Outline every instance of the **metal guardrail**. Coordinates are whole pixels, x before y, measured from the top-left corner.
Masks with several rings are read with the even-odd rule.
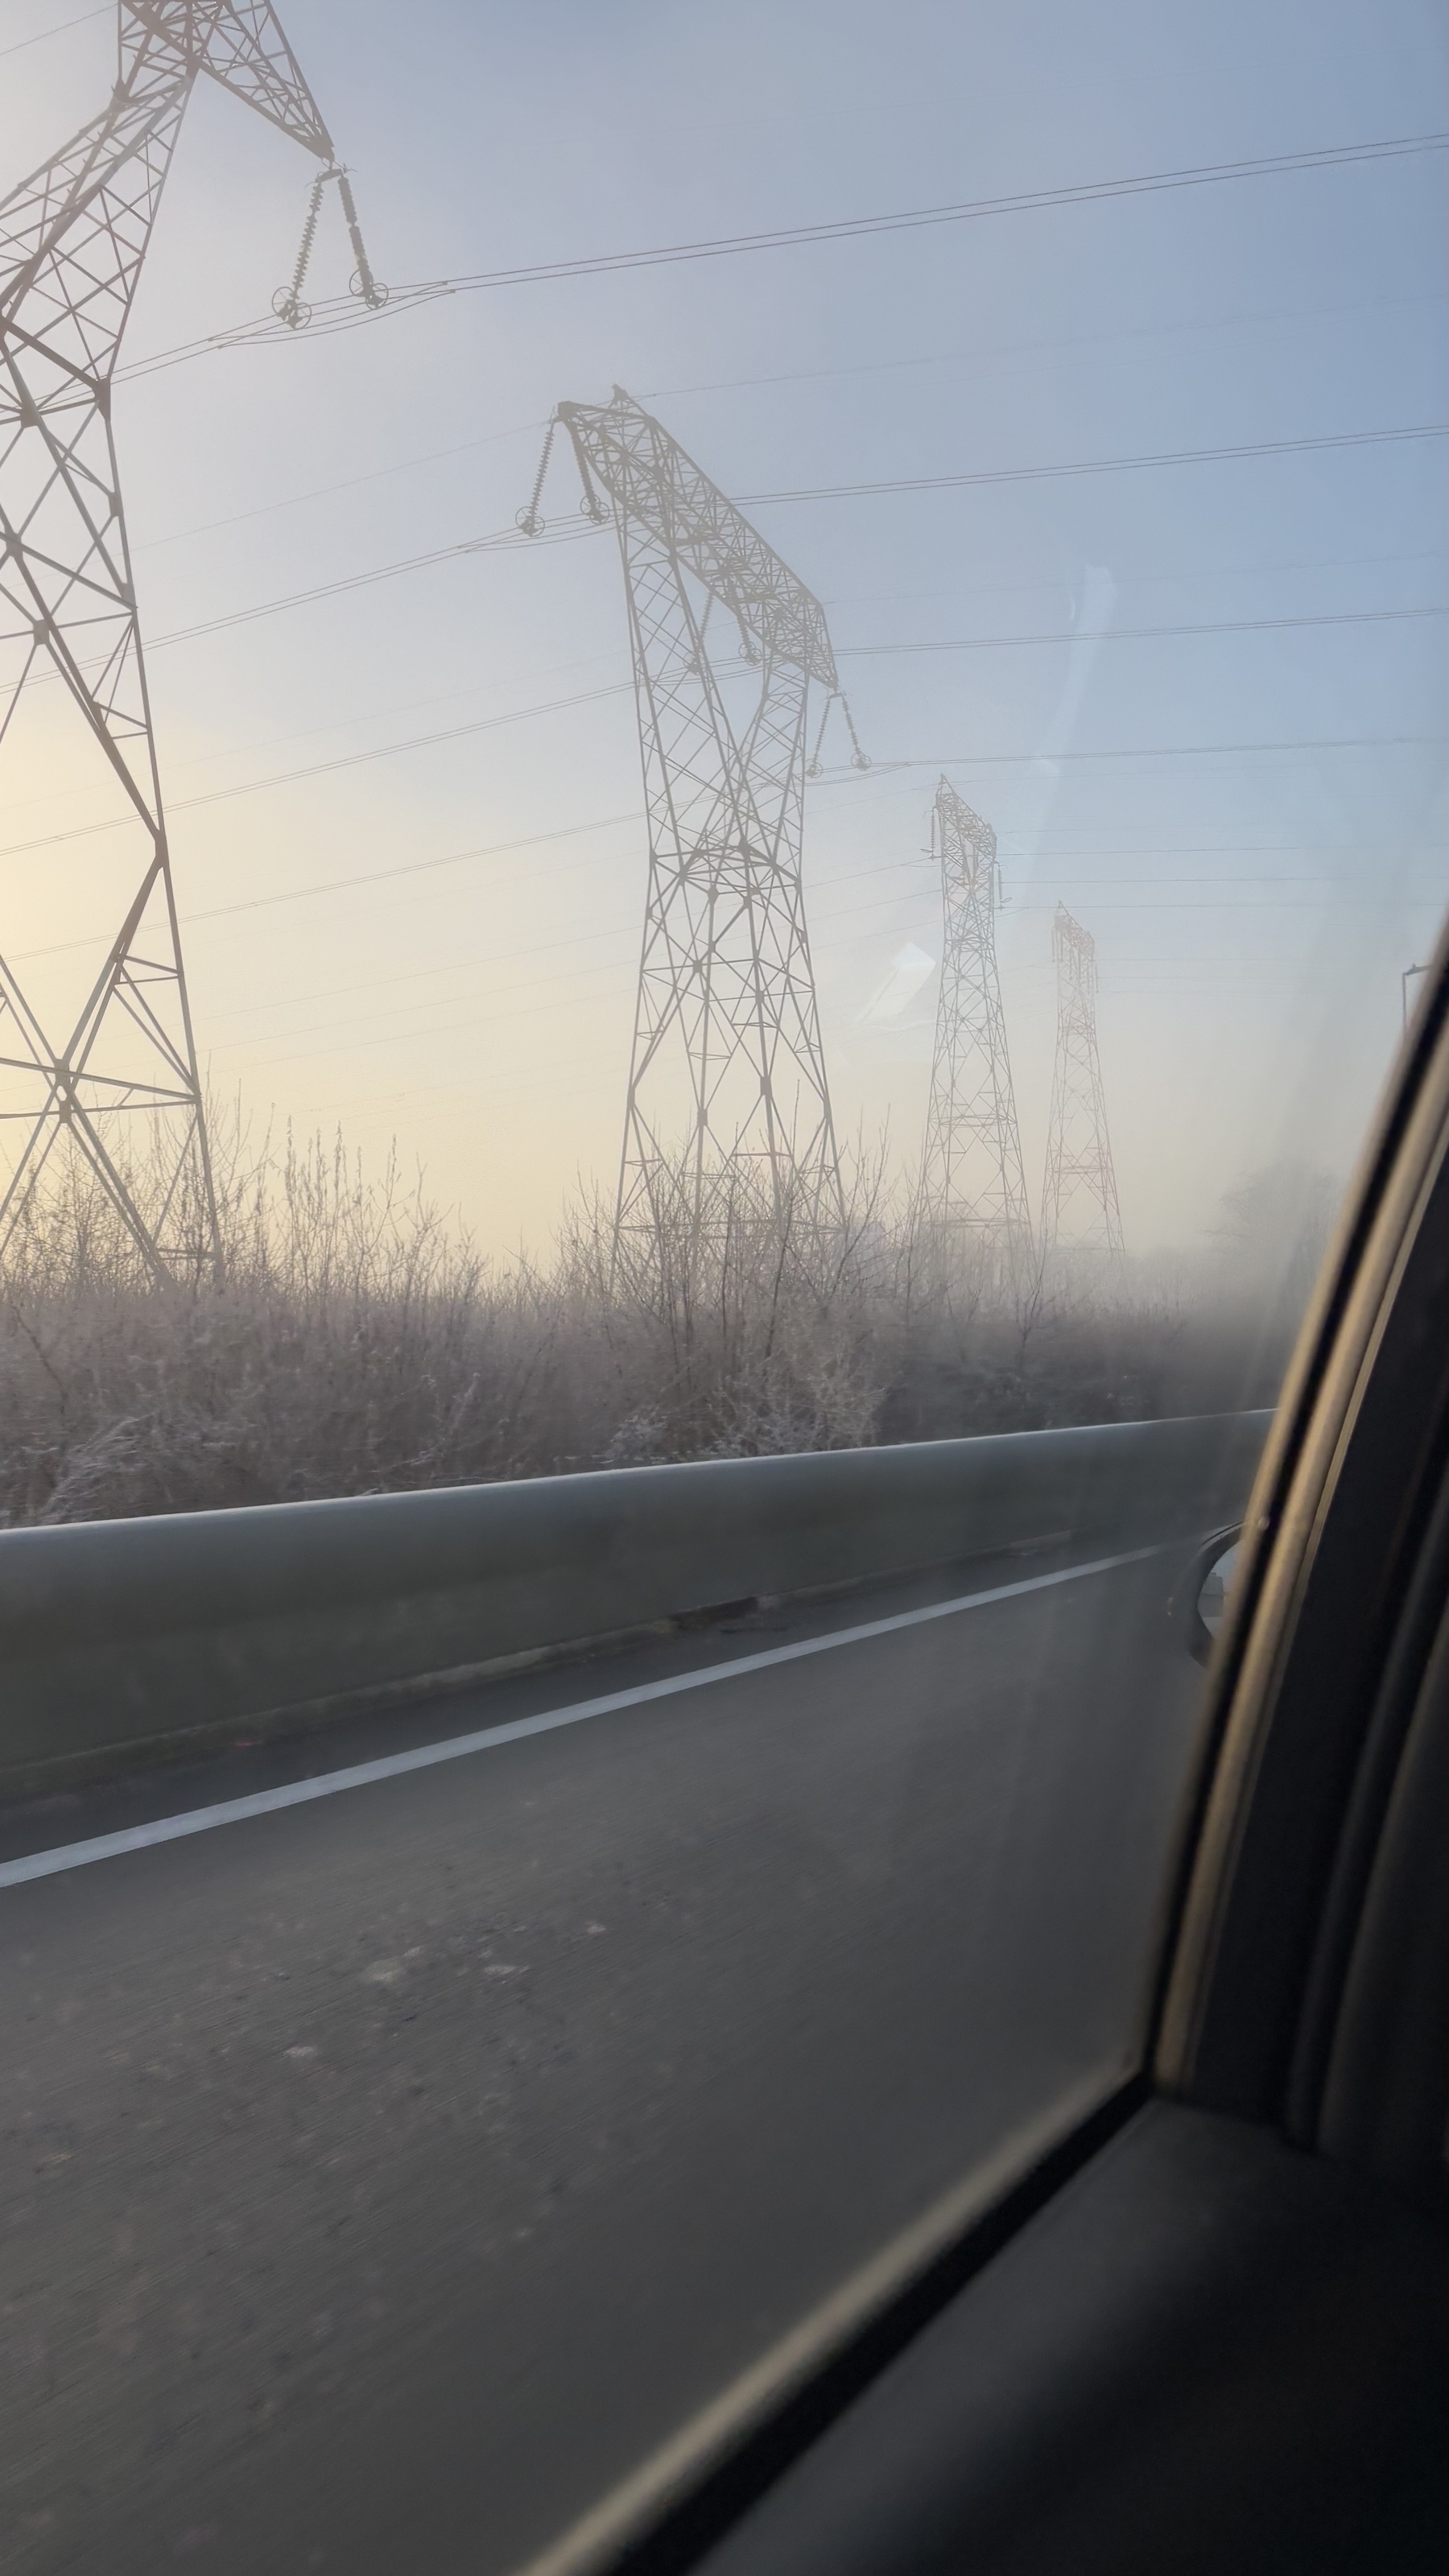
[[[411,1689],[464,1679],[500,1662],[756,1597],[788,1595],[956,1561],[1048,1536],[1094,1543],[1192,1535],[1243,1510],[1270,1416],[1261,1413],[1017,1434],[850,1451],[662,1466],[475,1487],[0,1532],[0,1784],[33,1785],[152,1758],[234,1733],[308,1722]]]

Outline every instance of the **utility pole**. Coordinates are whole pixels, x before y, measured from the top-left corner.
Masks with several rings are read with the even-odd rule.
[[[567,430],[583,480],[586,513],[616,526],[626,589],[649,835],[648,885],[615,1223],[615,1256],[632,1249],[653,1258],[669,1240],[702,1247],[729,1221],[738,1196],[809,1233],[840,1228],[844,1207],[806,922],[801,863],[810,686],[827,693],[820,726],[841,690],[823,612],[813,596],[655,418],[617,386],[608,405],[560,404],[555,421]],[[534,534],[549,446],[521,525]]]
[[[1031,1228],[996,954],[995,920],[1002,893],[995,832],[941,777],[932,811],[931,848],[941,863],[943,940],[932,1078],[921,1173],[920,1208],[930,1241],[953,1267],[968,1267],[985,1290],[1009,1289],[1030,1260]]]
[[[1124,1246],[1099,1057],[1096,1021],[1098,978],[1095,940],[1059,902],[1053,921],[1053,949],[1057,978],[1058,1021],[1041,1224],[1043,1255],[1090,1253],[1120,1261]]]
[[[0,902],[23,917],[23,947],[39,957],[23,983],[0,909],[0,1140],[11,1140],[0,1173],[0,1257],[81,1165],[114,1205],[148,1272],[158,1280],[201,1277],[219,1264],[217,1214],[111,413],[115,365],[183,114],[203,72],[285,133],[322,163],[295,278],[276,308],[293,325],[307,318],[298,296],[324,182],[337,179],[358,262],[355,292],[380,303],[333,143],[267,0],[118,0],[118,80],[104,110],[0,204],[0,746],[71,765],[65,776],[109,778],[125,812],[98,867],[87,853],[85,902],[107,905],[105,956],[71,981],[54,949],[74,936],[78,898],[65,863],[46,853]],[[91,746],[86,770],[56,732],[58,690],[77,746]],[[40,914],[47,894],[60,938],[47,949]]]

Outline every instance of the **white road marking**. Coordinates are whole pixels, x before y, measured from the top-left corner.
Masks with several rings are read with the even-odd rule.
[[[911,1627],[1108,1572],[1164,1552],[1159,1543],[926,1606],[450,1738],[443,1741],[0,1863],[0,1888],[20,1884],[422,1770],[522,1739],[884,1636]]]

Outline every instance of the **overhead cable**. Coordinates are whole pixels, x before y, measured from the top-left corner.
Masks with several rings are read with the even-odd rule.
[[[452,296],[506,287],[601,275],[946,226],[1008,215],[1097,203],[1239,181],[1411,157],[1445,149],[1449,134],[1439,131],[1325,149],[1178,168],[1115,179],[749,233],[706,238],[617,253],[596,254],[417,282],[396,288],[383,311],[361,313],[348,295],[329,299],[314,308],[313,334],[365,326],[399,311]],[[145,375],[214,350],[291,336],[272,314],[138,360],[120,372],[129,378]]]
[[[0,48],[0,60],[101,17],[110,15],[110,0],[105,0],[105,5],[90,10],[50,28],[43,29],[28,37]]]
[[[247,781],[170,803],[168,811],[176,814],[328,774],[494,730],[529,718],[568,710],[630,692],[632,683],[622,682],[395,742],[378,745],[289,771]],[[135,817],[123,814],[0,848],[0,858],[83,838],[94,837],[124,828]]]
[[[1026,646],[1096,645],[1119,641],[1236,635],[1246,633],[1444,618],[1449,612],[1443,604],[1319,613],[1276,617],[1132,627],[1110,627],[1097,632],[1074,629],[836,647],[837,658],[875,658]]]
[[[1443,422],[1185,450],[1152,452],[1134,456],[982,470],[934,476],[888,479],[827,486],[797,487],[736,495],[739,507],[756,507],[804,501],[850,499],[890,494],[940,491],[986,484],[997,485],[1316,452],[1358,449],[1377,445],[1427,442],[1449,434],[1449,425]]]
[[[737,506],[756,507],[797,501],[826,500],[986,486],[1297,454],[1429,441],[1449,434],[1449,424],[1438,423],[1192,450],[1166,451],[1132,457],[1070,461],[1048,465],[984,469],[944,476],[789,489],[737,496]],[[148,641],[148,653],[318,602],[471,555],[517,550],[532,544],[564,544],[582,541],[601,532],[581,511],[549,524],[546,533],[531,539],[514,527],[463,540],[162,633]],[[1046,638],[981,638],[982,643],[1058,640]]]

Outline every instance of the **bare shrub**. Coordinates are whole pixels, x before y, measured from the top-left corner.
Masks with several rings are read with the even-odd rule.
[[[613,1244],[612,1209],[584,1191],[574,1199],[548,1264],[488,1264],[392,1162],[371,1177],[336,1143],[248,1137],[240,1117],[212,1114],[223,1255],[223,1281],[157,1288],[106,1198],[80,1181],[17,1236],[0,1283],[0,1517],[11,1524],[76,1520],[472,1482],[671,1459],[751,1455],[1225,1407],[1263,1397],[1264,1347],[1251,1291],[1263,1259],[1246,1215],[1274,1198],[1267,1186],[1241,1193],[1209,1282],[1128,1267],[1091,1281],[1049,1277],[1038,1262],[1011,1276],[926,1241],[910,1208],[890,1203],[880,1151],[852,1159],[842,1222],[801,1201],[778,1207],[748,1168],[712,1175],[698,1220],[665,1225],[659,1242]],[[1274,1351],[1284,1341],[1287,1287],[1272,1296]]]

